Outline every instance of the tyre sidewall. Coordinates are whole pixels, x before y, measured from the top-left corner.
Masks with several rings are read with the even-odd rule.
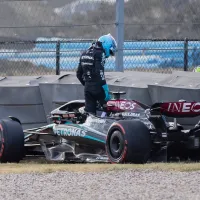
[[[0,150],[0,161],[4,160],[3,159],[5,146],[5,141],[6,141],[4,137],[4,130],[2,125],[2,121],[0,119],[0,135],[1,139]]]
[[[108,157],[109,161],[112,163],[137,163],[139,164],[146,163],[150,156],[151,148],[151,138],[150,133],[148,129],[145,124],[138,120],[123,120],[125,121],[120,121],[113,123],[113,124],[109,130],[106,142],[106,150]],[[114,130],[119,130],[123,136],[124,142],[124,146],[122,155],[117,159],[113,158],[110,152],[109,141]]]
[[[1,154],[0,158],[0,162],[4,163],[7,162],[13,162],[18,163],[24,156],[24,136],[22,128],[20,124],[16,121],[14,121],[10,119],[6,119],[4,120],[0,120],[0,129],[3,130],[1,134],[2,136],[3,141],[1,146],[0,149]]]

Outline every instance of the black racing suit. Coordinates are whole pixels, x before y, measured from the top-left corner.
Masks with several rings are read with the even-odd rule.
[[[79,65],[76,73],[77,77],[83,86],[85,86],[84,90],[85,100],[85,111],[91,113],[96,114],[97,102],[98,101],[101,105],[102,106],[106,103],[104,99],[105,99],[105,94],[102,85],[106,84],[105,76],[104,75],[105,55],[104,51],[102,47],[101,43],[97,42],[84,52],[82,54],[80,58]]]

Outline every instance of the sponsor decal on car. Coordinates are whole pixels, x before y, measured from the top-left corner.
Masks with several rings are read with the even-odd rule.
[[[106,119],[98,118],[91,117],[89,116],[86,121],[86,124],[97,123],[98,124],[102,124],[106,123]]]
[[[77,128],[73,127],[54,127],[54,133],[60,136],[74,136],[85,137],[87,132],[87,131]]]
[[[167,109],[167,111],[176,112],[184,112],[182,113],[191,112],[200,112],[200,104],[199,102],[195,103],[185,102],[184,103],[180,102],[181,103],[169,103]]]
[[[120,109],[125,110],[133,110],[134,109],[136,104],[134,102],[130,101],[121,101],[118,106],[119,106]]]
[[[91,122],[96,123],[103,124],[107,121],[103,119],[93,118],[92,120],[91,118]]]
[[[107,105],[109,109],[114,110],[131,110],[131,111],[135,109],[137,104],[133,101],[129,100],[111,100],[109,101],[108,101]]]
[[[122,113],[122,116],[129,117],[140,117],[140,113],[135,113],[129,112],[126,112]]]

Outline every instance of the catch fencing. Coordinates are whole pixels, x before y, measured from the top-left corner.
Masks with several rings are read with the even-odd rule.
[[[65,71],[74,71],[77,67],[79,59],[80,53],[91,44],[92,40],[104,34],[111,33],[117,40],[118,46],[116,57],[108,59],[105,67],[106,71],[122,71],[131,70],[170,73],[175,70],[190,71],[199,64],[200,19],[199,14],[200,1],[183,0],[153,0],[151,1],[141,0],[56,0],[52,1],[48,0],[0,0],[0,65],[1,75],[28,75],[59,74]]]
[[[0,42],[0,76],[11,76],[16,75],[20,76],[31,75],[46,75],[54,74],[58,75],[68,71],[76,71],[79,62],[79,58],[82,52],[89,47],[94,40],[66,40],[46,40],[26,41],[4,42]],[[128,40],[124,42],[123,51],[123,62],[125,71],[139,71],[150,72],[171,73],[176,70],[185,71],[192,71],[196,66],[200,65],[200,40],[188,40],[187,38],[184,40],[163,40],[159,39],[151,40]],[[105,71],[115,71],[115,57],[107,59],[105,66]]]

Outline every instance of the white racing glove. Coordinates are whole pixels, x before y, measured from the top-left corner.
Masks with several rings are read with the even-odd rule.
[[[83,114],[85,113],[85,106],[81,107],[80,106],[79,111],[82,115]]]

